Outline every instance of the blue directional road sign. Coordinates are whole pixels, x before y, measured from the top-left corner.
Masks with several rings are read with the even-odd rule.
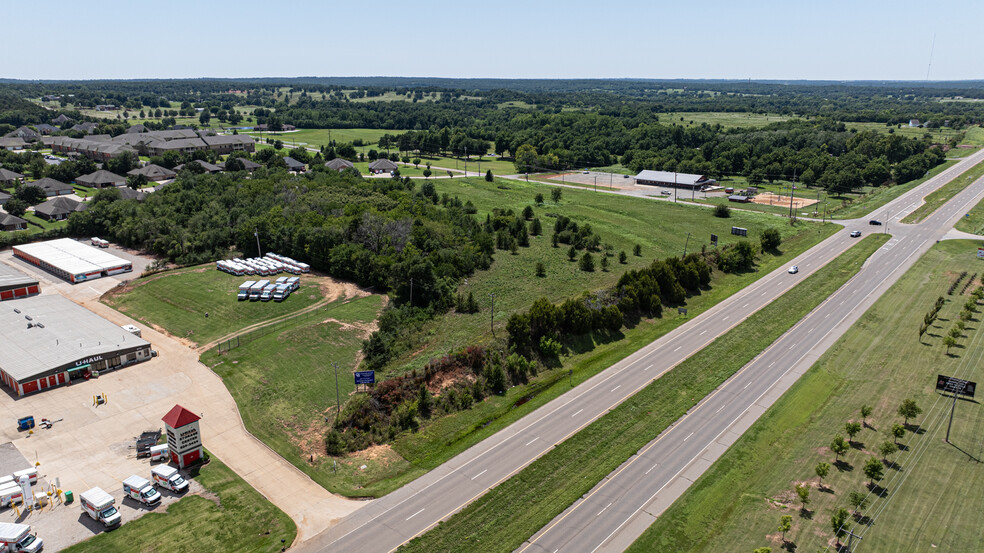
[[[358,371],[354,373],[355,383],[356,385],[363,384],[374,384],[375,380],[374,371]]]

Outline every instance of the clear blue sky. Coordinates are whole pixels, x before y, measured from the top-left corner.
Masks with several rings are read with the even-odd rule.
[[[2,1],[5,53],[0,60],[0,77],[30,79],[346,76],[411,76],[532,78],[738,78],[764,79],[925,80],[934,33],[936,37],[931,80],[984,79],[984,57],[979,38],[984,16],[984,2],[872,1],[757,1],[499,0],[484,2],[436,1],[235,1],[7,1]]]

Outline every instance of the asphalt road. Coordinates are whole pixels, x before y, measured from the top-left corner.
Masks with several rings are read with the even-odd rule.
[[[612,550],[622,550],[653,521],[652,507],[662,511],[746,429],[844,330],[927,248],[984,193],[983,183],[977,182],[920,226],[904,226],[894,222],[918,206],[922,197],[984,158],[982,150],[880,209],[869,217],[880,218],[896,236],[869,260],[862,272],[733,378],[665,432],[534,537],[523,547],[530,551],[593,551],[604,544]],[[884,231],[886,227],[868,226],[868,218],[843,222],[845,228],[790,262],[801,270],[793,276],[784,267],[764,277],[693,319],[408,485],[360,509],[335,526],[292,549],[298,551],[390,551],[434,526],[518,471],[737,324],[856,243],[848,235],[851,230]]]

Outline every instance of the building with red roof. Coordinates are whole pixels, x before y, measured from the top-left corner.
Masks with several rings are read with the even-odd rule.
[[[165,424],[169,453],[172,461],[183,469],[201,459],[203,455],[203,450],[199,425],[200,416],[180,405],[176,405],[161,419]]]

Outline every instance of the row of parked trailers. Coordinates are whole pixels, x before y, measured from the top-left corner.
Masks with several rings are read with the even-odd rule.
[[[268,280],[252,281],[247,281],[241,284],[236,298],[240,301],[248,300],[251,301],[266,301],[273,300],[279,302],[284,300],[289,297],[290,293],[298,289],[300,281],[299,277],[279,277],[274,283]]]
[[[251,275],[271,276],[281,272],[286,272],[297,275],[310,272],[310,265],[273,253],[268,253],[263,257],[259,257],[243,259],[239,258],[227,260],[216,261],[216,269],[238,276]]]

